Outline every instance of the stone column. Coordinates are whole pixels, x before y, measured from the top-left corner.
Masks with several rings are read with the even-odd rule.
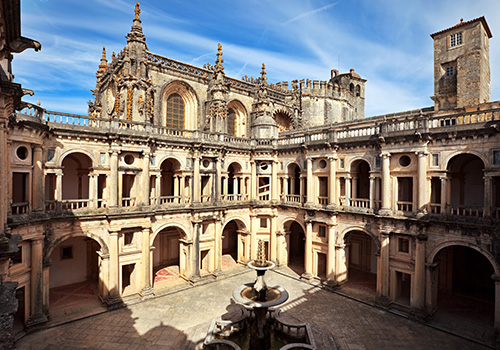
[[[353,176],[351,180],[351,197],[352,199],[356,199],[358,198],[358,194],[357,190],[358,186],[358,178],[357,176]]]
[[[417,190],[418,194],[417,201],[417,212],[425,214],[428,212],[427,206],[429,202],[427,191],[427,169],[428,161],[427,152],[418,152],[418,186]]]
[[[305,188],[304,182],[306,181],[306,177],[305,177],[301,175],[300,178],[300,186],[299,190],[300,198],[300,203],[303,203],[304,199],[304,186]],[[307,202],[307,197],[306,200]],[[307,196],[307,193],[306,194]]]
[[[329,161],[329,186],[328,191],[329,199],[328,201],[330,206],[335,206],[336,202],[337,193],[336,192],[336,162],[337,158],[336,155],[334,156],[330,156],[328,157]]]
[[[43,311],[43,238],[39,237],[30,241],[31,245],[31,271],[30,275],[31,293],[31,302],[30,315],[26,323],[27,327],[32,329],[48,321],[47,318]]]
[[[490,217],[491,215],[492,199],[492,177],[489,175],[485,175],[484,178],[484,205],[483,216],[486,217]]]
[[[158,173],[155,177],[155,199],[156,205],[160,205],[161,189],[161,173]]]
[[[370,175],[369,180],[369,208],[373,210],[374,208],[375,190],[375,176]]]
[[[314,202],[313,193],[313,179],[312,162],[312,158],[308,157],[306,161],[307,163],[307,184],[306,195],[307,197],[306,201],[306,205],[312,206],[315,201]]]
[[[495,286],[495,300],[494,311],[495,309],[494,318],[494,331],[496,338],[496,348],[499,349],[500,347],[500,276],[498,275],[493,275],[492,278],[494,280]]]
[[[150,204],[150,155],[147,151],[143,156],[142,165],[141,185],[140,198],[140,205],[145,206],[149,206]]]
[[[447,195],[448,190],[447,187],[448,183],[447,178],[446,176],[442,176],[440,177],[441,183],[441,190],[440,209],[440,214],[444,214],[446,213]]]
[[[143,282],[142,291],[141,289],[140,296],[143,298],[153,297],[154,292],[151,281],[151,263],[150,235],[151,229],[148,227],[142,229],[141,235],[142,239],[141,242],[141,250]]]
[[[270,240],[269,244],[270,254],[270,260],[274,262],[276,262],[277,250],[277,238],[276,234],[277,228],[277,214],[273,208],[273,215],[271,216],[270,225]]]
[[[174,175],[172,179],[174,187],[174,191],[173,194],[174,198],[173,203],[175,203],[177,199],[175,197],[179,197],[180,195],[180,191],[179,184],[180,180],[178,175]]]
[[[222,233],[222,224],[221,217],[220,215],[215,218],[214,225],[214,242],[215,258],[215,262],[214,266],[215,270],[215,274],[216,276],[221,274],[222,272],[222,242],[223,238]]]
[[[97,192],[98,182],[97,184],[98,178],[98,174],[97,174],[93,172],[89,174],[89,204],[90,208],[97,208]]]
[[[391,194],[392,190],[391,188],[390,165],[390,154],[386,152],[381,154],[382,160],[382,199],[381,208],[378,214],[385,215],[390,215],[391,211]]]
[[[108,196],[108,207],[112,209],[118,209],[118,157],[119,151],[113,149],[110,153],[110,165],[109,182],[108,180],[109,185],[108,192],[107,190]]]
[[[191,260],[193,269],[192,270],[191,282],[197,282],[201,278],[200,269],[200,226],[202,225],[202,221],[198,219],[192,219],[193,231],[193,248]]]
[[[238,181],[237,177],[233,175],[233,193],[235,199],[236,197],[237,192],[238,194]]]
[[[55,195],[55,199],[57,202],[61,202],[62,200],[62,184],[63,170],[61,169],[57,169],[55,174],[56,176],[56,182]]]
[[[426,296],[425,300],[426,310],[427,314],[433,314],[437,308],[438,286],[438,278],[436,269],[438,265],[437,263],[430,263],[426,265],[426,286],[425,288],[426,292]]]
[[[335,268],[335,258],[336,260],[335,251],[335,235],[336,225],[328,225],[328,243],[327,266],[327,279],[329,283],[334,285],[336,283]]]
[[[251,162],[250,160],[251,166],[251,183],[250,200],[256,200],[256,196],[258,184],[257,178],[256,167],[256,163],[253,159]]]
[[[349,207],[351,206],[351,197],[352,199],[351,190],[351,179],[352,181],[350,174],[346,174],[345,181],[345,205]]]
[[[117,305],[121,303],[120,295],[119,290],[120,289],[119,282],[119,252],[118,235],[118,231],[109,231],[109,268],[108,287],[109,291],[108,298],[106,301],[108,308],[113,308]]]
[[[255,213],[251,213],[249,214],[251,222],[250,235],[250,255],[249,260],[253,260],[257,258],[257,236],[258,222],[257,217]]]
[[[271,171],[272,174],[271,179],[271,200],[275,202],[278,200],[277,194],[278,184],[277,173],[278,163],[276,159],[276,155],[274,155],[274,158],[271,165],[272,166]]]
[[[180,200],[181,204],[185,204],[185,175],[181,175],[180,182],[180,196],[181,196]]]
[[[426,277],[425,279],[426,271],[426,254],[425,252],[427,236],[424,234],[418,234],[416,238],[415,265],[413,287],[411,300],[411,307],[415,313],[420,314],[424,312],[425,306],[425,297]]]
[[[215,189],[215,202],[218,203],[221,201],[222,179],[222,161],[223,159],[218,157],[217,159],[216,157],[216,165],[215,184],[216,184]]]
[[[192,203],[200,203],[201,197],[201,192],[200,185],[201,181],[200,172],[200,166],[201,156],[196,156],[193,158],[194,164],[193,168],[192,191]]]
[[[44,211],[44,196],[43,189],[44,179],[42,165],[42,146],[36,145],[33,151],[33,178],[32,207],[34,211]]]
[[[380,254],[378,258],[377,273],[377,295],[380,303],[386,303],[389,299],[389,255],[390,231],[380,231],[380,237],[381,241]]]
[[[304,259],[305,261],[305,272],[302,277],[306,279],[310,279],[313,278],[312,269],[312,256],[313,252],[312,247],[312,221],[308,220],[310,221],[306,221],[306,235]]]

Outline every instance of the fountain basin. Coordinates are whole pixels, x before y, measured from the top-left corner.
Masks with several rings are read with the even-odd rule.
[[[289,295],[287,291],[280,286],[275,286],[271,287],[267,286],[266,293],[266,301],[258,301],[259,294],[254,291],[252,282],[247,284],[241,285],[234,289],[233,293],[233,297],[235,301],[239,304],[243,305],[250,308],[266,308],[276,306],[281,304],[288,300]]]

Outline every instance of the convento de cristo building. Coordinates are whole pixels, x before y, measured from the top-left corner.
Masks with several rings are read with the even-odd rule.
[[[176,284],[197,284],[225,277],[228,270],[256,258],[257,242],[263,240],[267,257],[279,266],[287,265],[305,278],[335,290],[349,283],[362,283],[381,307],[396,308],[418,318],[431,319],[435,313],[460,303],[478,311],[486,319],[485,330],[500,335],[500,102],[490,102],[489,39],[493,36],[484,17],[465,21],[431,35],[434,45],[434,94],[432,107],[372,117],[364,117],[365,81],[353,68],[348,72],[330,71],[322,81],[302,79],[269,84],[264,63],[258,78],[225,76],[222,45],[211,63],[200,68],[149,52],[137,5],[125,47],[118,54],[102,51],[87,115],[75,115],[46,110],[42,106],[21,102],[21,86],[13,82],[10,67],[11,53],[40,46],[34,41],[15,42],[16,15],[3,11],[0,23],[2,39],[2,89],[0,93],[0,181],[0,270],[3,284],[11,286],[19,305],[14,313],[17,327],[35,330],[50,321],[54,293],[64,287],[86,285],[101,304],[113,309],[130,300],[157,297]]]

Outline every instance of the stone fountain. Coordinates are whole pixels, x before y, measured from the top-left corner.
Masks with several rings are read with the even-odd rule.
[[[257,259],[249,262],[247,266],[256,271],[257,276],[255,282],[237,286],[233,292],[233,298],[235,302],[243,307],[234,320],[224,322],[221,318],[213,320],[204,343],[204,349],[238,349],[259,350],[290,349],[316,349],[310,326],[306,323],[296,324],[289,324],[279,319],[280,309],[269,309],[278,306],[287,301],[289,296],[287,291],[280,286],[267,286],[264,278],[266,271],[275,267],[274,263],[266,259],[264,255],[264,242],[260,239],[258,243]],[[241,340],[237,346],[237,339]]]

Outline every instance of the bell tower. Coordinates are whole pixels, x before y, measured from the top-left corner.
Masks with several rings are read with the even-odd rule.
[[[492,35],[485,18],[481,17],[466,22],[462,20],[457,25],[430,35],[434,41],[434,94],[432,98],[435,103],[435,111],[466,107],[490,101],[490,90],[489,41]]]

